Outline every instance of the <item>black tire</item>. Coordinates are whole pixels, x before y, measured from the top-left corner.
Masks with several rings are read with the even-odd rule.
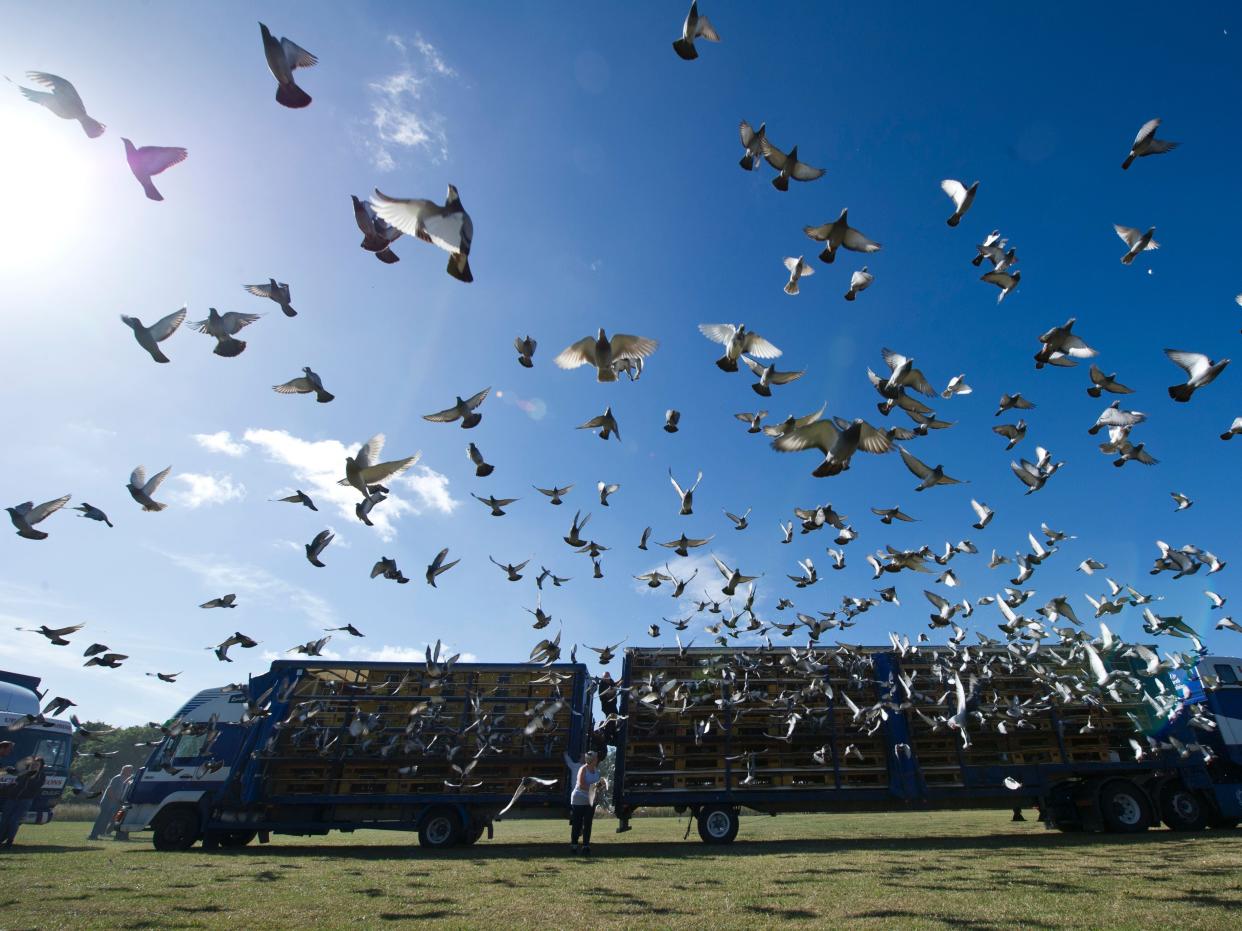
[[[1128,780],[1116,780],[1106,784],[1101,788],[1098,801],[1101,818],[1106,830],[1114,833],[1133,834],[1144,832],[1151,826],[1153,821],[1147,796],[1136,784]]]
[[[485,825],[478,825],[463,832],[460,842],[462,846],[471,846],[480,840],[486,830]]]
[[[1162,787],[1159,797],[1161,819],[1170,830],[1182,832],[1196,832],[1204,830],[1207,826],[1208,821],[1205,807],[1199,797],[1178,782],[1173,781]]]
[[[221,847],[232,849],[245,847],[255,839],[257,832],[253,831],[231,831],[227,832],[222,832],[218,837],[218,842]]]
[[[1216,816],[1209,821],[1209,826],[1214,830],[1233,830],[1237,829],[1242,820],[1237,818],[1229,818],[1221,816]]]
[[[199,839],[200,833],[199,816],[193,808],[172,808],[160,814],[153,826],[153,846],[159,851],[183,851],[189,849]]]
[[[434,808],[423,818],[418,831],[420,847],[436,850],[449,848],[457,844],[461,835],[461,824],[456,812],[446,807]]]
[[[739,828],[739,817],[737,809],[726,806],[707,806],[700,811],[698,817],[698,832],[703,842],[710,844],[729,844],[736,838]]]

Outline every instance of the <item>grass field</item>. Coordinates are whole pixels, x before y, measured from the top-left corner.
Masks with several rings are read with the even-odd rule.
[[[616,836],[612,818],[597,817],[593,858],[569,857],[565,824],[551,821],[506,822],[472,849],[426,856],[407,835],[372,831],[313,839],[273,837],[273,844],[235,851],[170,853],[154,852],[146,834],[129,843],[85,841],[88,824],[66,823],[24,828],[16,850],[0,856],[0,924],[1,928],[386,928],[421,925],[560,928],[569,926],[761,928],[782,924],[825,927],[888,928],[1222,928],[1234,926],[1242,904],[1242,831],[1176,835],[1160,829],[1135,838],[1048,833],[1037,822],[1010,823],[1007,811],[868,815],[793,815],[744,818],[738,841],[728,848],[706,847],[696,837],[683,841],[685,819],[635,819],[633,832]]]

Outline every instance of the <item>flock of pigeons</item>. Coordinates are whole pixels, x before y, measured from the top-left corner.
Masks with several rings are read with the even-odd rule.
[[[887,546],[865,555],[877,583],[904,572],[932,575],[944,593],[925,588],[930,628],[952,632],[945,646],[889,635],[900,652],[931,651],[933,683],[953,709],[928,722],[933,728],[957,730],[968,747],[970,729],[1016,726],[1047,704],[1100,701],[1138,695],[1143,679],[1190,665],[1202,647],[1199,634],[1179,617],[1158,615],[1153,606],[1160,598],[1106,577],[1108,593],[1085,596],[1097,620],[1140,606],[1146,633],[1186,639],[1193,650],[1159,655],[1143,645],[1124,643],[1101,622],[1099,637],[1085,630],[1069,598],[1058,594],[1028,615],[1021,610],[1035,592],[1021,588],[1069,535],[1044,525],[1027,550],[1010,557],[991,550],[989,569],[1011,564],[1015,573],[999,591],[976,599],[949,597],[958,585],[953,560],[981,553],[970,540],[905,550]],[[777,453],[812,451],[820,458],[811,475],[826,479],[851,469],[855,455],[898,452],[920,492],[964,481],[919,458],[904,444],[951,426],[928,402],[972,394],[964,373],[955,375],[939,391],[908,355],[885,347],[879,372],[867,368],[879,416],[905,415],[905,425],[813,412],[770,423],[766,409],[736,414],[749,434],[763,434]],[[707,682],[746,676],[757,661],[744,644],[774,646],[774,639],[808,638],[805,651],[791,646],[788,661],[813,678],[831,665],[854,672],[869,662],[866,652],[846,645],[832,651],[817,645],[822,635],[854,626],[860,615],[882,604],[900,605],[895,585],[842,598],[840,607],[811,614],[797,611],[792,597],[780,597],[775,611],[793,613],[790,621],[759,617],[756,606],[758,576],[713,556],[723,599],[707,596],[685,617],[662,621],[679,633],[699,622],[721,652],[703,661],[713,672]],[[447,274],[470,283],[469,253],[474,227],[453,184],[444,201],[392,198],[377,190],[369,201],[351,198],[364,249],[387,265],[399,261],[392,245],[405,233],[448,252]],[[782,349],[743,323],[703,323],[698,329],[721,353],[714,364],[724,372],[750,371],[753,391],[763,399],[806,373],[776,368]],[[660,346],[654,338],[598,330],[565,347],[552,361],[561,369],[589,368],[598,382],[637,381]],[[340,484],[357,492],[356,517],[365,525],[390,494],[386,484],[418,462],[419,453],[383,460],[383,434],[374,436],[341,464]],[[819,178],[825,172],[800,160],[797,145],[786,151],[769,142],[766,125],[741,122],[742,168],[751,172],[767,161],[778,191]],[[1158,462],[1133,435],[1147,417],[1115,399],[1087,431],[1108,437],[1098,448],[1118,465]],[[781,527],[780,544],[829,528],[831,566],[840,570],[859,531],[829,504],[798,508]],[[294,71],[317,64],[315,56],[260,24],[264,51],[283,107],[306,108],[312,99],[294,80]],[[28,77],[47,91],[20,88],[25,97],[98,138],[106,128],[89,116],[73,84],[55,75],[32,71]],[[1069,320],[1038,335],[1034,367],[1070,367],[1097,356]],[[981,279],[999,288],[1001,301],[1020,284],[1016,250],[996,229],[977,244],[973,265],[991,265]],[[1186,376],[1168,388],[1169,397],[1183,404],[1215,380],[1230,362],[1200,353],[1166,348],[1166,355]],[[823,248],[818,259],[832,264],[840,251],[874,254],[883,247],[851,225],[844,209],[836,219],[803,231]],[[1160,541],[1151,572],[1178,578],[1223,570],[1226,561],[1190,543],[1177,548]],[[163,200],[151,178],[186,159],[184,148],[136,147],[124,139],[128,165],[150,199]],[[237,335],[260,315],[211,310],[191,327],[216,339],[215,354],[234,358],[247,348]],[[1042,699],[1016,708],[983,692],[998,670],[1026,666],[1046,688]],[[139,346],[157,363],[169,363],[163,347],[186,320],[184,307],[149,326],[123,315]],[[1042,490],[1064,464],[1041,446],[1030,459],[1020,456],[1010,467],[1027,495]],[[7,509],[19,537],[46,540],[42,525],[71,500],[69,495],[37,505],[29,501]],[[423,418],[469,430],[480,424],[489,387]],[[601,558],[611,548],[582,535],[591,517],[578,510],[563,543],[592,561],[594,579],[603,578]],[[697,58],[696,39],[722,40],[693,2],[674,50],[685,60]],[[156,497],[170,467],[150,477],[140,464],[131,474],[126,490],[145,512],[166,509]],[[686,683],[648,682],[636,687],[647,705],[687,708],[695,693]],[[680,600],[699,571],[683,577],[671,562],[635,578]],[[856,708],[855,721],[865,729],[920,691],[910,680],[869,708]],[[947,225],[957,227],[975,202],[980,184],[947,179],[940,186],[954,205]],[[320,404],[334,399],[310,366],[273,389],[284,394],[313,394]],[[1177,144],[1156,138],[1159,119],[1141,128],[1124,163],[1171,151]],[[977,634],[978,646],[969,644],[962,622],[983,606],[994,606],[1003,639]],[[1118,226],[1127,265],[1158,245],[1153,232]],[[271,280],[244,288],[296,317],[288,283]],[[1086,391],[1092,398],[1133,391],[1093,362]],[[541,602],[545,582],[556,588],[570,581],[540,566],[533,618],[536,631],[552,624]],[[786,258],[786,293],[795,296],[815,268],[802,256]],[[678,516],[691,516],[701,473],[685,487],[669,470]],[[620,440],[620,425],[611,406],[577,428]],[[656,544],[683,559],[715,538],[683,534]],[[85,651],[88,666],[119,667],[129,656],[96,642]],[[430,587],[461,562],[443,548],[426,566],[424,578]],[[349,623],[289,651],[318,657],[334,632],[360,638],[363,633]],[[808,556],[788,578],[798,593],[820,582],[818,566]],[[562,655],[560,632],[535,644],[529,659],[549,665]],[[259,641],[239,631],[210,648],[225,663],[232,648],[252,649]],[[307,561],[319,569],[334,535],[323,529],[305,547]],[[1024,439],[1028,425],[1020,418],[993,427],[1011,450]],[[370,576],[405,584],[410,581],[392,557],[377,560]],[[513,341],[520,367],[533,368],[538,342],[527,334]],[[875,279],[866,266],[852,272],[845,300],[855,301]],[[473,494],[492,517],[503,517],[518,498]],[[1017,392],[1001,395],[995,415],[1032,409],[1033,403]],[[66,646],[83,625],[35,630],[56,646]],[[788,712],[790,733],[814,701],[814,690],[795,699]],[[472,441],[466,451],[480,479],[495,470]],[[529,562],[511,563],[490,558],[510,582],[519,583]],[[988,504],[973,499],[974,529],[983,532],[994,515]],[[882,524],[914,520],[898,507],[872,507]],[[535,487],[557,507],[575,486]],[[200,605],[204,609],[236,609],[238,599],[231,592]],[[598,482],[599,505],[608,508],[620,485]],[[312,497],[300,490],[279,500],[317,511]],[[1137,657],[1140,673],[1117,671],[1106,660]],[[104,510],[83,501],[82,516],[112,526]],[[590,648],[606,666],[624,641]],[[725,515],[739,533],[749,528],[750,509]],[[1147,699],[1157,714],[1169,714],[1176,695]],[[667,410],[663,430],[677,433],[682,412]],[[1089,558],[1077,567],[1087,577],[1108,567]],[[1242,432],[1241,416],[1219,435],[1224,441]],[[1141,747],[1135,751],[1204,752],[1201,748]],[[1224,616],[1216,627],[1242,632],[1242,626]],[[1218,610],[1227,598],[1209,590],[1205,595]],[[63,711],[74,704],[58,696],[48,707]],[[637,545],[646,551],[653,529],[647,527]],[[1194,503],[1175,491],[1176,510]],[[646,633],[660,638],[661,624],[651,623]],[[172,682],[178,673],[147,673]]]

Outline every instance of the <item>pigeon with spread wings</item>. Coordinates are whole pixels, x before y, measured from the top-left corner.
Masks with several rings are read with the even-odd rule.
[[[597,382],[610,382],[618,380],[614,363],[629,359],[644,359],[654,353],[658,346],[658,341],[649,338],[625,334],[614,334],[610,339],[602,326],[594,337],[586,336],[567,347],[554,358],[555,365],[563,369],[571,369],[590,364],[597,370]]]
[[[136,342],[158,363],[169,363],[169,359],[159,347],[159,343],[168,339],[183,323],[187,314],[187,307],[181,309],[164,317],[149,327],[144,326],[140,319],[122,314],[120,320],[132,329]]]
[[[83,102],[75,87],[67,79],[48,73],[31,71],[26,74],[28,79],[51,90],[41,91],[18,86],[18,88],[27,100],[43,106],[57,116],[63,119],[78,121],[89,138],[97,138],[105,132],[105,126],[92,118],[87,113]]]
[[[464,210],[456,187],[449,183],[444,205],[439,205],[430,200],[413,198],[407,199],[389,197],[376,189],[371,204],[376,214],[385,221],[405,233],[436,246],[450,254],[446,270],[450,276],[467,283],[474,280],[468,261],[473,237],[473,225],[469,214]]]
[[[386,462],[377,462],[385,442],[385,435],[377,434],[365,443],[354,457],[345,457],[345,478],[340,480],[338,484],[351,486],[366,496],[371,495],[371,487],[388,479],[397,476],[416,463],[421,456],[421,452],[417,452],[411,456]]]
[[[286,37],[277,39],[264,24],[260,23],[261,33],[266,60],[271,73],[278,83],[276,101],[288,108],[304,108],[312,102],[312,98],[296,84],[293,75],[294,69],[315,66],[318,62],[316,57]]]
[[[170,147],[150,146],[136,147],[129,138],[123,138],[127,162],[133,174],[143,188],[147,198],[156,201],[165,200],[152,181],[152,177],[185,160],[188,156],[187,150],[179,147]]]

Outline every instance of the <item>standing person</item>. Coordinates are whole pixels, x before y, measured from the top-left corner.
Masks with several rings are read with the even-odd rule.
[[[10,807],[16,805],[17,785],[15,779],[15,770],[12,766],[6,765],[13,752],[15,745],[12,741],[4,740],[0,742],[0,787],[0,837],[4,836],[2,832],[8,823]]]
[[[17,833],[26,815],[41,792],[46,778],[43,767],[43,758],[37,756],[30,759],[25,769],[18,763],[19,774],[17,778],[15,796],[5,804],[5,821],[0,827],[0,848],[12,848]]]
[[[88,836],[88,840],[99,840],[108,834],[111,828],[128,780],[132,775],[133,769],[132,765],[126,764],[109,782],[106,788],[100,797],[99,810],[96,820]]]
[[[601,709],[605,716],[604,727],[604,735],[606,743],[612,745],[616,745],[616,724],[618,713],[618,689],[609,672],[605,671],[599,681],[598,693]]]
[[[571,853],[575,854],[579,853],[579,842],[580,836],[582,841],[582,853],[589,856],[595,799],[595,788],[601,777],[598,768],[598,754],[592,750],[584,754],[584,762],[576,768],[572,781],[573,788],[570,799],[571,813]]]

